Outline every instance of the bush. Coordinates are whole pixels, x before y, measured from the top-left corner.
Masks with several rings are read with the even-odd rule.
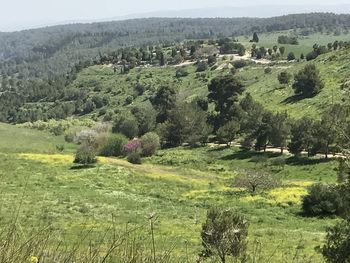
[[[203,257],[209,257],[215,253],[220,258],[221,262],[226,262],[226,257],[231,256],[235,258],[244,257],[247,245],[246,239],[248,235],[248,229],[249,223],[243,216],[229,209],[222,209],[213,207],[208,210],[206,222],[202,226],[201,237],[204,248]]]
[[[238,61],[234,61],[233,64],[234,68],[239,69],[244,67],[247,66],[247,62],[244,60],[236,60]]]
[[[74,142],[79,133],[83,130],[87,128],[85,127],[81,127],[77,126],[79,127],[72,127],[67,130],[64,134],[64,137],[65,141],[70,143]]]
[[[181,68],[180,68],[176,70],[176,72],[175,76],[178,78],[185,77],[189,75],[189,73],[185,70],[187,69]]]
[[[90,146],[84,144],[79,147],[76,153],[74,163],[81,164],[85,166],[89,165],[90,164],[96,163],[97,161],[95,153],[95,150]]]
[[[147,157],[150,156],[154,155],[156,152],[160,147],[160,140],[159,136],[155,133],[154,133],[151,132],[146,134],[141,137],[141,147],[142,155]]]
[[[128,141],[127,137],[122,134],[108,134],[107,137],[103,143],[101,143],[99,154],[102,156],[113,156],[117,157],[123,155],[124,146]]]
[[[133,164],[141,164],[142,162],[141,156],[139,152],[135,151],[130,153],[129,154],[127,158],[128,162],[132,163]]]
[[[265,67],[264,73],[266,74],[270,74],[272,72],[272,68],[268,67],[266,69]]]
[[[117,133],[121,133],[123,134],[130,139],[131,139],[138,135],[139,130],[138,127],[138,123],[134,116],[130,114],[119,114],[113,124],[112,132]]]
[[[207,62],[203,61],[199,61],[198,63],[197,61],[197,72],[203,72],[207,70],[208,66]]]
[[[328,228],[326,238],[326,244],[323,246],[322,251],[323,256],[326,262],[331,263],[350,262],[350,220],[345,220],[340,222],[333,227],[332,228]]]
[[[338,186],[332,185],[315,184],[309,188],[308,195],[305,196],[302,201],[302,208],[304,215],[309,216],[322,216],[339,215],[343,212],[342,205],[342,195]]]

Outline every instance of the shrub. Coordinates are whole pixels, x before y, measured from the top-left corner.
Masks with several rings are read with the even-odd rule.
[[[222,209],[213,207],[208,210],[206,222],[202,226],[201,237],[204,248],[203,257],[209,257],[215,254],[220,258],[221,262],[225,262],[228,255],[238,259],[240,256],[244,256],[247,245],[246,239],[248,235],[248,229],[249,223],[243,216],[229,209]]]
[[[95,150],[91,146],[84,144],[79,147],[76,153],[74,163],[81,164],[85,166],[89,165],[90,164],[96,163],[97,160],[95,154]]]
[[[84,145],[82,144],[88,145],[96,149],[98,147],[97,142],[97,138],[98,134],[96,131],[89,129],[85,130],[83,130],[76,136],[74,141],[79,144]]]
[[[124,146],[128,141],[127,137],[126,137],[122,134],[108,134],[106,139],[103,143],[102,142],[100,147],[99,154],[102,156],[113,156],[117,157],[123,155]]]
[[[117,133],[121,133],[123,134],[130,139],[131,139],[138,135],[139,130],[138,127],[138,123],[134,116],[130,114],[119,114],[113,124],[112,132]]]
[[[145,156],[151,156],[155,154],[156,152],[160,147],[160,140],[159,136],[155,133],[154,133],[151,132],[146,134],[141,137],[141,147],[142,155]]]
[[[185,70],[187,69],[181,68],[180,68],[176,70],[176,75],[174,75],[178,78],[185,77],[189,75],[189,73]]]
[[[203,72],[207,70],[208,66],[207,62],[203,61],[199,61],[198,63],[197,61],[197,72]]]
[[[233,64],[234,68],[239,69],[244,67],[247,66],[247,62],[244,60],[236,60],[238,61],[234,61]]]
[[[141,156],[139,152],[131,152],[128,156],[127,158],[128,162],[132,163],[133,164],[141,164],[142,162]]]
[[[79,133],[83,130],[87,128],[81,127],[77,126],[79,127],[72,127],[67,130],[64,134],[64,137],[65,141],[70,143],[74,142]]]
[[[123,148],[125,152],[129,154],[133,152],[138,152],[141,148],[141,144],[140,140],[136,139],[130,141],[126,144],[125,144]]]
[[[308,195],[304,196],[302,203],[302,208],[304,215],[309,216],[323,216],[338,215],[342,213],[342,198],[339,187],[332,185],[314,184],[316,185],[311,186],[308,191]]]
[[[326,242],[322,249],[322,253],[325,261],[329,263],[350,262],[350,220],[345,220],[340,222],[333,227],[332,228],[328,228],[326,238]]]
[[[272,72],[272,68],[268,67],[264,69],[264,73],[266,74],[270,74]]]

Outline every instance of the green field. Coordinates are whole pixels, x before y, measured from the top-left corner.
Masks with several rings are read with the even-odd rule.
[[[146,253],[150,253],[150,236],[147,217],[152,213],[159,215],[155,227],[155,240],[158,253],[174,246],[170,262],[184,262],[188,255],[190,262],[194,262],[197,255],[201,250],[200,233],[201,225],[205,218],[207,208],[216,205],[234,209],[246,215],[250,222],[249,235],[249,252],[252,254],[257,244],[261,245],[261,262],[269,262],[270,257],[276,262],[292,262],[295,255],[302,263],[304,254],[314,262],[322,262],[322,256],[315,251],[315,247],[322,245],[326,227],[334,224],[336,220],[332,219],[308,218],[300,216],[300,201],[308,186],[316,182],[335,182],[337,161],[318,159],[303,160],[285,156],[287,164],[283,169],[269,165],[278,155],[269,153],[266,165],[258,166],[253,160],[257,153],[242,151],[236,148],[204,147],[195,149],[181,148],[160,151],[157,155],[146,160],[143,165],[134,166],[121,159],[101,158],[95,167],[88,169],[71,170],[73,157],[70,153],[73,149],[71,145],[66,145],[64,153],[55,152],[55,144],[64,144],[62,137],[53,137],[41,132],[0,124],[0,169],[1,227],[5,228],[13,219],[18,210],[19,215],[18,222],[23,233],[49,225],[53,226],[65,244],[72,244],[84,234],[90,232],[82,244],[101,242],[101,238],[112,225],[121,232],[126,226],[133,227],[146,225],[141,232],[140,242],[144,244]],[[282,187],[253,196],[244,191],[231,187],[231,180],[244,169],[263,169],[278,176],[284,182]]]

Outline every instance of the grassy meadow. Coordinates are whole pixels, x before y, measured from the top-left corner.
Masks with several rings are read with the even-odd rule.
[[[18,214],[17,222],[23,235],[35,229],[50,226],[58,232],[56,242],[73,245],[79,240],[79,250],[90,244],[99,244],[102,253],[106,248],[103,237],[111,232],[111,225],[119,234],[127,228],[141,227],[136,239],[143,245],[145,253],[151,253],[151,238],[148,216],[154,212],[158,217],[155,223],[154,232],[157,255],[173,247],[170,262],[194,262],[201,250],[200,231],[208,207],[215,205],[234,209],[246,215],[250,223],[249,232],[249,253],[259,255],[259,262],[270,262],[271,258],[276,262],[306,262],[308,258],[312,262],[323,262],[315,248],[322,245],[326,227],[334,224],[336,219],[307,218],[300,215],[300,201],[308,186],[317,182],[335,182],[337,162],[333,160],[314,159],[306,160],[285,156],[287,164],[283,167],[272,166],[273,160],[280,157],[273,153],[267,153],[264,163],[256,162],[263,155],[252,152],[242,151],[238,148],[206,147],[191,149],[185,147],[160,151],[156,156],[146,159],[143,165],[132,165],[122,159],[108,158],[99,158],[99,162],[93,167],[86,169],[72,169],[74,146],[64,143],[63,138],[52,136],[42,132],[0,124],[0,167],[1,229],[6,228]],[[245,169],[263,169],[279,177],[284,182],[280,188],[255,195],[231,186],[233,178]],[[55,144],[66,145],[63,152],[55,151]]]

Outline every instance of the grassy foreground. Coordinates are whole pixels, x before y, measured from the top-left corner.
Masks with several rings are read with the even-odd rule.
[[[217,205],[235,209],[247,216],[250,222],[249,235],[249,253],[259,253],[259,262],[305,262],[307,258],[314,262],[323,262],[321,255],[315,251],[315,247],[322,245],[325,228],[335,223],[335,219],[304,218],[300,214],[300,201],[308,186],[316,182],[336,182],[336,161],[316,159],[307,162],[286,156],[286,165],[283,169],[276,167],[272,168],[254,163],[257,154],[232,148],[206,147],[194,149],[181,148],[160,151],[157,156],[147,159],[143,165],[135,166],[123,160],[111,158],[100,158],[96,166],[89,169],[71,169],[73,158],[72,152],[73,146],[64,144],[63,138],[55,137],[36,131],[0,124],[0,203],[0,226],[3,231],[19,213],[17,221],[22,234],[49,226],[58,232],[57,240],[69,245],[79,244],[77,250],[83,250],[90,244],[99,244],[101,251],[108,250],[103,237],[113,229],[119,233],[134,227],[142,227],[137,238],[146,253],[151,254],[151,237],[148,217],[152,212],[157,214],[154,231],[157,256],[173,247],[170,262],[194,262],[201,250],[200,231],[208,206]],[[265,169],[283,179],[282,187],[253,196],[244,191],[230,187],[232,178],[243,169]],[[66,145],[63,154],[55,151],[55,144]],[[268,154],[267,165],[279,156],[273,154]],[[36,256],[36,251],[29,252]]]

